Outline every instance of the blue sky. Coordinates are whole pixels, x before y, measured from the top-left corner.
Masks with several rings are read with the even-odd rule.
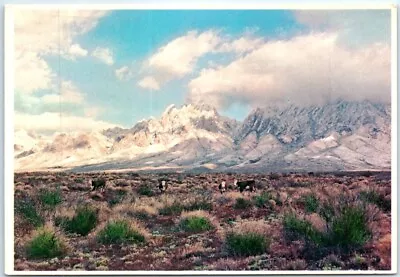
[[[207,11],[184,10],[178,11],[120,11],[84,13],[79,11],[59,19],[56,14],[21,14],[21,19],[16,18],[16,53],[15,110],[21,122],[16,124],[23,128],[27,118],[37,120],[56,115],[59,111],[72,121],[82,119],[82,128],[90,129],[95,126],[118,125],[131,128],[138,120],[152,116],[159,117],[169,104],[206,103],[217,107],[221,114],[242,120],[254,107],[273,104],[280,101],[300,102],[304,99],[322,99],[328,89],[325,71],[329,73],[330,93],[341,97],[378,99],[377,90],[386,90],[390,85],[390,75],[387,71],[390,49],[390,11],[321,11],[257,10]],[[38,16],[55,28],[43,25],[35,26]],[[40,36],[39,43],[29,48],[26,43]],[[54,130],[58,127],[38,126],[38,130]],[[348,96],[350,91],[361,91],[356,95]],[[370,88],[362,94],[363,86]]]
[[[103,18],[93,30],[77,39],[78,43],[88,49],[93,49],[100,45],[111,49],[114,54],[115,68],[131,63],[134,70],[139,71],[141,62],[147,57],[151,56],[156,50],[179,36],[184,36],[187,32],[192,30],[205,31],[211,29],[220,29],[225,33],[234,36],[239,36],[247,30],[254,28],[257,35],[266,36],[272,39],[286,37],[302,30],[305,28],[296,22],[291,12],[285,11],[159,11],[114,11]],[[159,92],[149,92],[137,86],[134,80],[127,82],[117,82],[113,68],[94,60],[77,63],[73,61],[63,60],[61,64],[61,76],[75,81],[84,92],[88,93],[88,100],[95,104],[108,103],[112,108],[101,119],[114,121],[128,126],[138,120],[152,116],[159,116],[172,103],[180,105],[185,103],[185,89],[180,82],[173,82],[168,84]],[[249,107],[237,106],[221,113],[240,119],[247,115]],[[50,63],[52,67],[58,68],[58,60],[56,56]]]

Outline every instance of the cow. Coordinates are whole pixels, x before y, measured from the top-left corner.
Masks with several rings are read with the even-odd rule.
[[[222,195],[225,191],[226,193],[226,183],[227,182],[223,181],[219,184],[219,190]]]
[[[103,178],[99,178],[101,179],[93,180],[91,181],[92,189],[92,191],[97,190],[99,188],[103,190],[105,189],[106,184],[106,180]]]
[[[237,181],[235,178],[234,182],[234,186],[236,186],[242,194],[245,190],[252,192],[256,190],[255,184],[255,180]]]
[[[159,183],[158,187],[161,192],[162,193],[163,193],[167,190],[168,186],[167,179],[159,179]]]

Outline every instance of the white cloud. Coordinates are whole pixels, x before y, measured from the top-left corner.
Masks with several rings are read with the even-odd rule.
[[[73,60],[76,57],[82,57],[87,56],[88,52],[87,50],[82,48],[79,44],[74,44],[70,46],[68,53],[71,57]]]
[[[296,37],[286,40],[266,42],[256,50],[244,56],[238,58],[226,66],[215,68],[203,69],[198,77],[189,82],[189,100],[193,102],[204,102],[218,106],[228,106],[234,102],[247,103],[255,106],[278,101],[290,101],[303,104],[312,104],[322,102],[332,98],[342,98],[352,100],[366,99],[381,100],[390,100],[390,47],[385,44],[375,44],[361,48],[354,49],[345,47],[338,43],[338,35],[333,33],[315,33]]]
[[[38,54],[34,52],[30,51],[25,51],[16,53],[14,67],[15,73],[14,77],[15,89],[16,89],[24,93],[32,93],[36,90],[41,89],[45,89],[50,88],[52,80],[54,74],[49,66],[45,60]]]
[[[84,114],[86,117],[95,118],[102,112],[104,111],[104,108],[99,107],[95,107],[91,106],[93,107],[86,107],[84,110]]]
[[[146,76],[148,77],[145,77],[141,80],[138,83],[139,86],[146,89],[153,90],[159,90],[160,88],[160,86],[156,79],[150,76]]]
[[[118,79],[122,81],[125,80],[127,80],[132,77],[132,73],[128,66],[124,66],[120,68],[115,70],[115,74]]]
[[[39,89],[49,89],[52,85],[52,79],[55,75],[43,57],[47,55],[57,55],[61,54],[63,57],[70,58],[74,56],[84,55],[84,50],[79,45],[72,43],[76,36],[86,33],[96,25],[99,19],[107,13],[103,11],[75,10],[61,10],[13,9],[14,13],[14,28],[15,32],[14,36],[15,76],[15,88],[20,91],[26,93],[31,93]]]
[[[15,38],[15,49],[18,51],[28,51],[39,52],[43,54],[50,53],[57,54],[61,51],[66,52],[73,43],[74,38],[78,35],[85,33],[97,25],[98,20],[106,14],[106,11],[68,9],[64,10],[55,9],[51,10],[23,9],[14,9]]]
[[[14,117],[15,125],[15,130],[22,129],[28,131],[44,132],[69,131],[86,131],[101,130],[117,126],[115,124],[87,117],[74,116],[66,114],[58,113],[53,113],[47,112],[42,114],[36,115],[25,114],[16,112]]]
[[[110,49],[97,47],[93,52],[92,55],[93,56],[97,58],[103,62],[108,65],[113,65],[114,63],[113,55]]]
[[[60,86],[60,93],[58,94],[48,94],[41,97],[41,100],[45,103],[49,104],[50,103],[65,103],[82,104],[84,100],[84,96],[83,95],[79,90],[72,82],[68,81],[63,81]],[[55,88],[55,91],[57,91],[57,88]]]
[[[216,51],[217,52],[233,52],[242,54],[248,52],[250,52],[256,49],[262,45],[264,41],[262,38],[261,38],[245,36],[239,38],[232,41],[228,41],[222,44]]]
[[[210,30],[200,33],[196,31],[191,31],[184,35],[173,40],[162,47],[152,56],[147,60],[144,66],[144,70],[149,72],[153,75],[152,78],[160,85],[169,81],[175,78],[181,78],[194,70],[197,60],[205,54],[214,50],[216,46],[220,43],[220,39],[216,31]]]

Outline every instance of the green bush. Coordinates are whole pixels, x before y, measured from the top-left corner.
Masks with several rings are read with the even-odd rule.
[[[152,190],[149,186],[145,185],[138,187],[138,192],[140,195],[147,196],[153,196],[154,194]]]
[[[313,213],[316,212],[319,206],[319,202],[317,198],[314,194],[307,194],[309,195],[305,195],[302,200],[304,203],[305,211],[309,213]]]
[[[183,211],[191,211],[200,210],[211,211],[213,207],[211,201],[205,200],[196,200],[196,201],[189,203],[184,204],[177,202],[175,202],[171,204],[160,209],[159,212],[160,215],[175,215],[179,214]]]
[[[271,197],[268,192],[264,192],[260,195],[258,195],[253,198],[255,205],[260,208],[264,207],[269,204],[268,203],[268,202],[271,198]]]
[[[117,220],[119,221],[109,222],[104,229],[103,229],[98,233],[97,238],[98,241],[103,244],[111,244],[132,243],[141,243],[145,242],[145,237],[136,230],[131,228],[128,221],[122,220]]]
[[[61,193],[59,189],[55,190],[51,190],[43,189],[39,192],[39,199],[42,205],[46,207],[47,208],[53,208],[62,202],[62,198]]]
[[[77,183],[83,183],[84,181],[84,179],[82,178],[76,178],[73,180]]]
[[[329,236],[326,243],[332,246],[337,246],[345,248],[357,247],[361,246],[369,239],[371,234],[368,228],[367,221],[367,216],[365,211],[360,207],[345,207],[339,216],[333,219],[331,227]]]
[[[17,200],[15,204],[15,209],[18,214],[19,214],[26,220],[35,227],[38,227],[43,225],[44,224],[44,220],[40,214],[38,212],[35,203],[32,199],[28,198],[26,198],[22,200]]]
[[[385,197],[377,192],[372,190],[368,191],[364,191],[360,192],[360,197],[363,201],[374,204],[379,207],[379,208],[385,212],[387,212],[391,211],[391,201],[387,199],[385,199]]]
[[[55,233],[43,229],[39,231],[39,232],[28,244],[26,248],[28,258],[51,258],[59,256],[63,254],[65,250],[65,248],[61,241],[56,237]]]
[[[248,208],[252,206],[252,202],[249,200],[242,198],[237,198],[235,203],[234,206],[235,209],[244,209]]]
[[[329,203],[326,202],[322,204],[319,210],[319,215],[327,222],[331,222],[335,214],[335,211],[333,205]]]
[[[84,207],[79,207],[76,211],[74,216],[69,220],[61,221],[61,227],[63,227],[66,232],[79,234],[85,236],[96,226],[97,222],[97,212],[95,209],[88,206],[82,206]]]
[[[264,253],[268,250],[270,242],[265,236],[257,233],[246,233],[240,234],[231,232],[227,234],[226,239],[226,246],[228,251],[230,255],[237,256],[246,256],[259,255]]]
[[[185,176],[181,174],[180,174],[177,179],[177,183],[182,184],[183,184],[184,180],[185,180]]]
[[[289,215],[285,215],[283,222],[284,226],[285,235],[289,240],[293,240],[304,239],[308,242],[311,242],[319,246],[323,241],[323,234],[319,232],[313,227],[311,223],[305,220],[298,219],[295,215],[291,214],[287,214]]]
[[[213,229],[213,227],[211,223],[207,218],[203,217],[195,216],[190,216],[192,217],[188,217],[181,220],[180,225],[181,229],[182,229],[187,232],[200,232],[207,231]]]
[[[286,238],[292,240],[302,239],[316,246],[328,247],[332,247],[345,252],[352,249],[363,246],[367,242],[371,235],[371,233],[368,227],[368,219],[365,210],[361,207],[344,206],[328,223],[326,232],[321,232],[315,229],[309,221],[299,219],[294,215],[290,214],[285,216],[283,221]]]

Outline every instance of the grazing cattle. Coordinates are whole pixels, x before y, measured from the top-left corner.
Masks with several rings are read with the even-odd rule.
[[[238,187],[240,192],[242,193],[246,190],[252,192],[256,190],[255,184],[255,180],[237,181],[235,178],[234,185]]]
[[[101,179],[93,180],[91,182],[92,187],[92,191],[97,190],[99,188],[104,189],[106,185],[106,180],[102,178]]]
[[[224,181],[223,180],[221,184],[219,184],[219,190],[222,195],[225,191],[226,193],[226,182]]]
[[[161,192],[162,193],[163,193],[167,190],[168,186],[167,179],[159,179],[159,186],[158,186]]]

